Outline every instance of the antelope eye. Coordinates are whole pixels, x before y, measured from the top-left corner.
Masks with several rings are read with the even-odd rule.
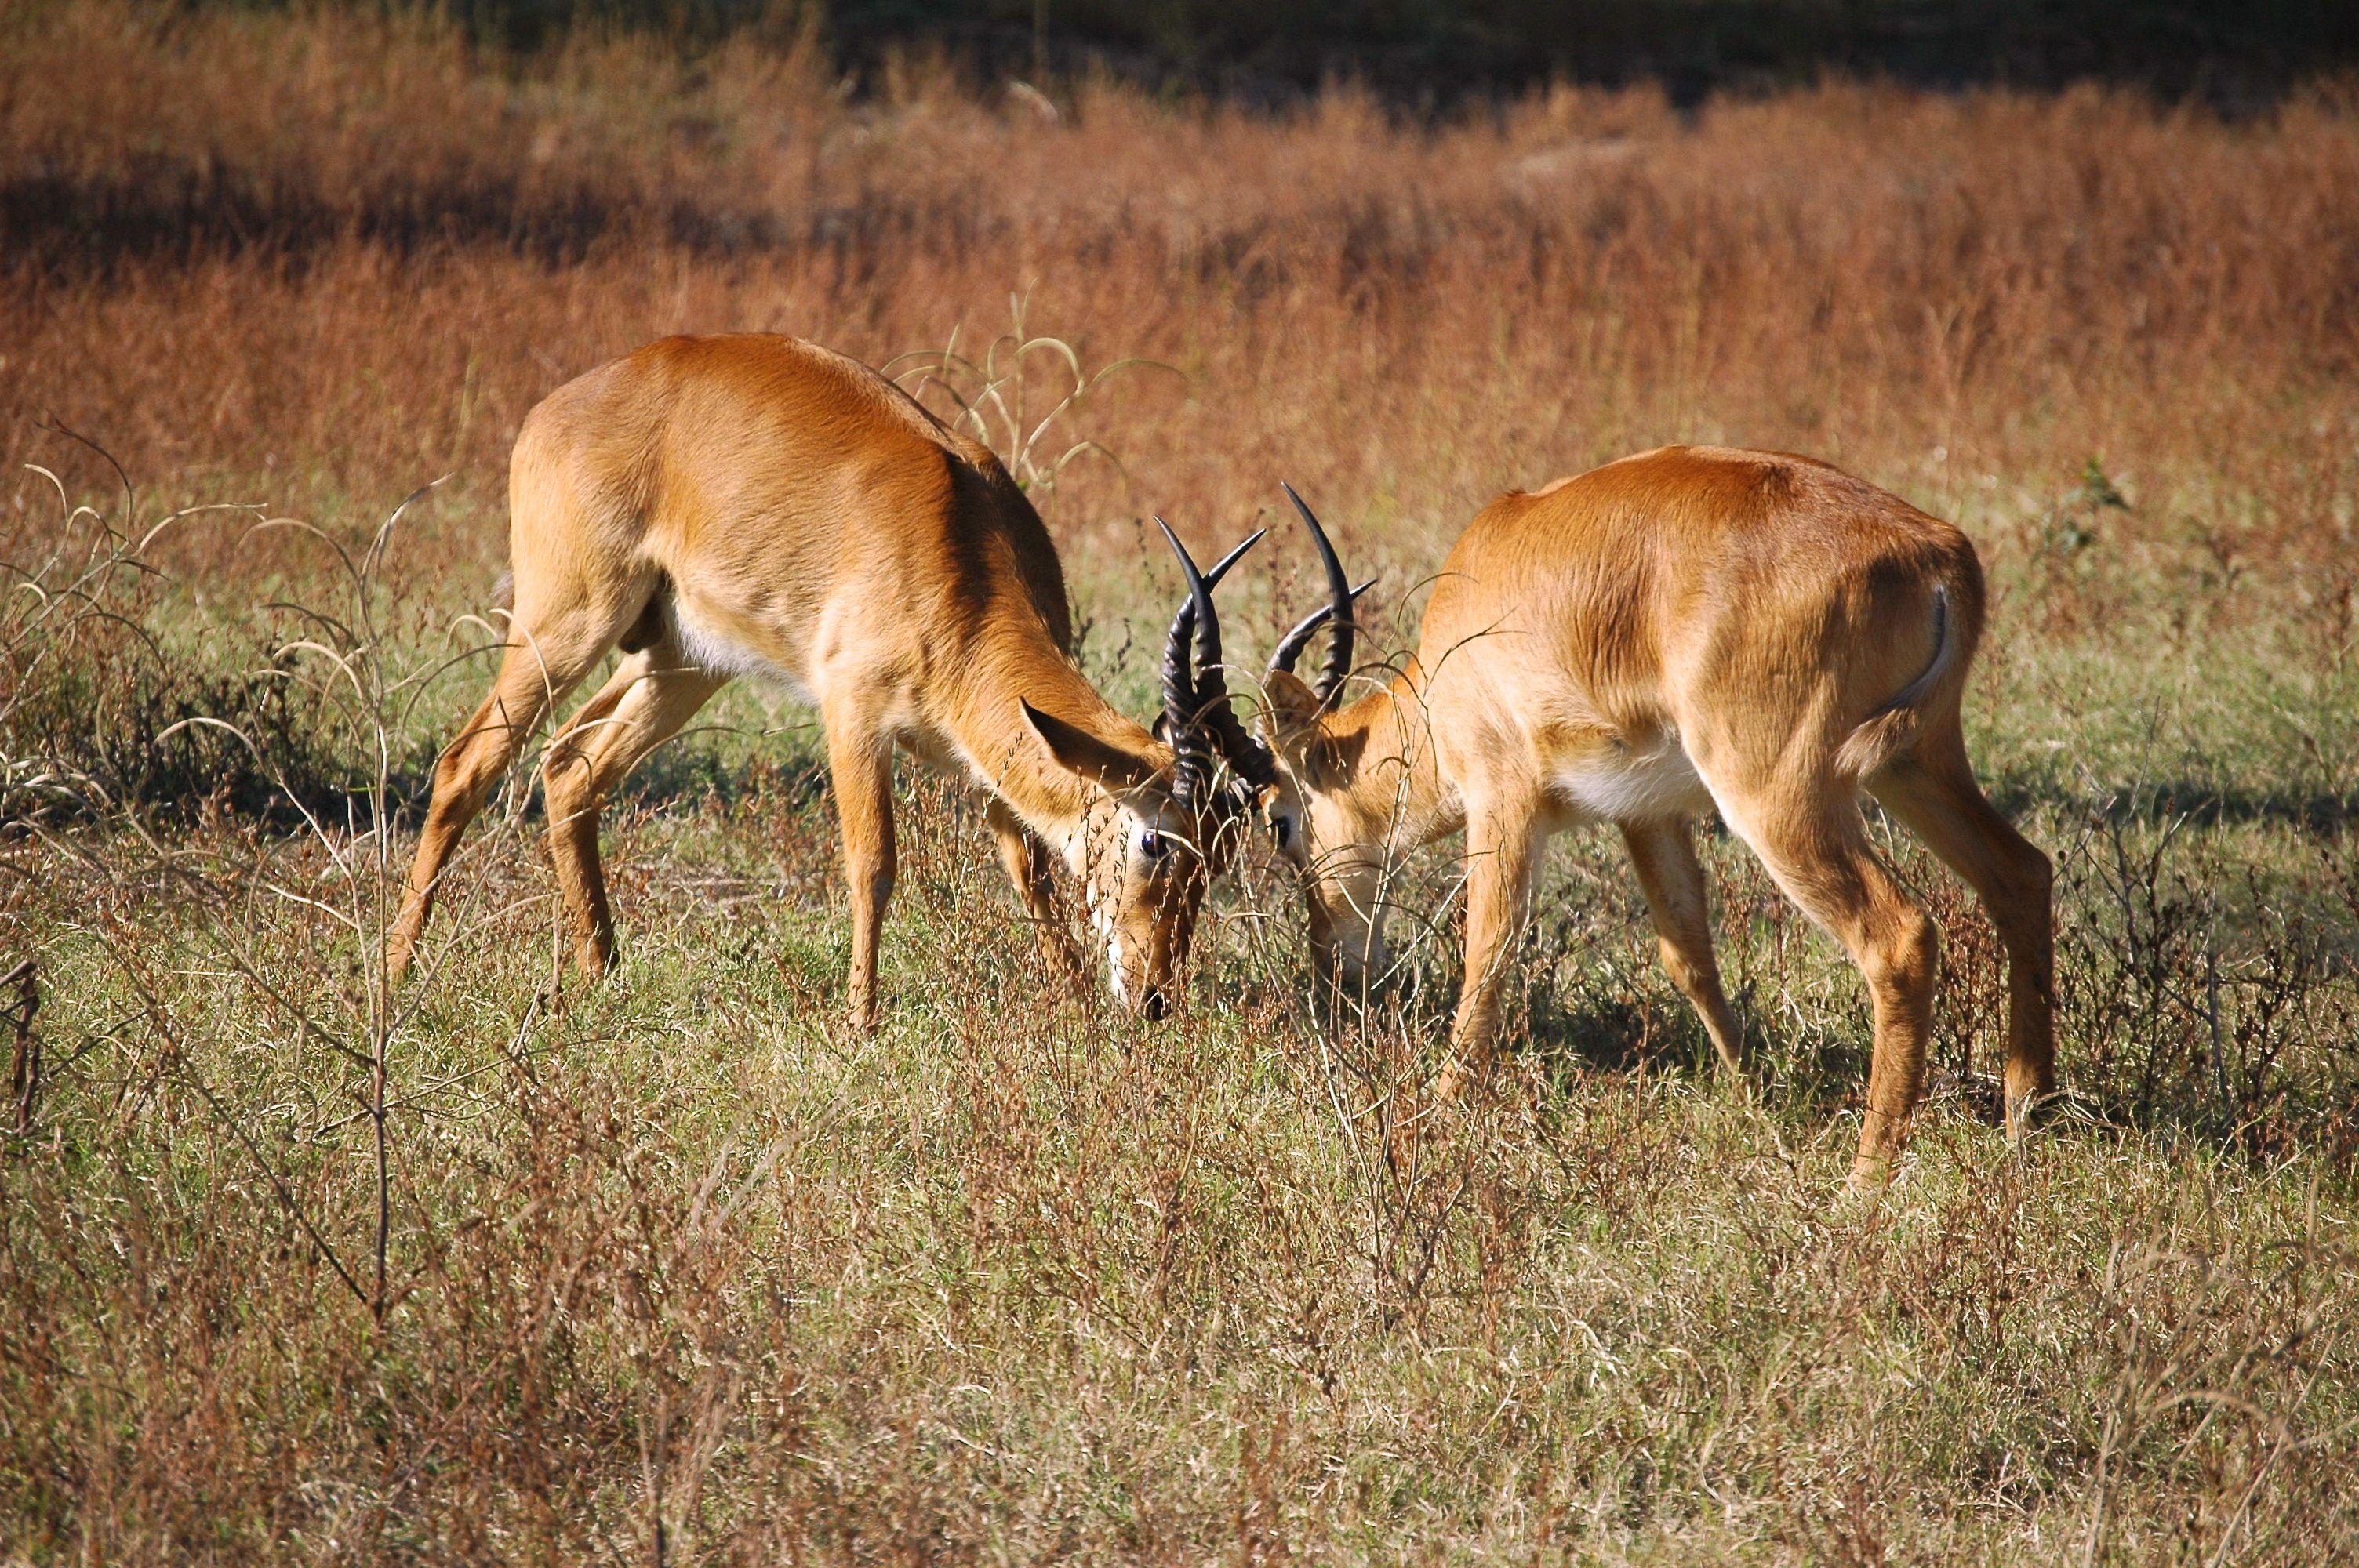
[[[1274,835],[1277,845],[1282,848],[1289,847],[1292,836],[1292,823],[1290,817],[1280,816],[1274,819]]]
[[[1161,858],[1165,850],[1165,841],[1158,830],[1152,828],[1143,830],[1137,842],[1141,854],[1151,860]]]

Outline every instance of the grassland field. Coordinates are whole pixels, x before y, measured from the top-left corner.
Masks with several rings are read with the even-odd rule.
[[[1929,92],[1846,81],[1675,108],[1654,91],[1562,88],[1420,119],[1344,85],[1280,113],[1073,78],[1020,92],[912,57],[847,90],[806,38],[735,37],[690,49],[587,28],[516,54],[408,12],[174,10],[59,0],[0,15],[0,1563],[1507,1562],[2330,1563],[2359,1544],[2359,98],[2324,81],[2238,120],[2114,91]],[[1995,943],[1969,895],[1880,817],[1878,838],[1945,927],[1932,1094],[1890,1192],[1845,1199],[1868,1032],[1857,976],[1723,829],[1704,836],[1722,957],[1759,1074],[1749,1098],[1717,1079],[1612,834],[1558,839],[1513,982],[1516,1034],[1494,1095],[1398,1135],[1442,1048],[1455,988],[1456,845],[1415,858],[1406,976],[1364,1014],[1314,1010],[1294,892],[1260,858],[1219,889],[1177,1017],[1147,1025],[1053,983],[1000,876],[975,803],[906,768],[884,1029],[844,1027],[845,904],[812,716],[741,684],[634,778],[604,834],[625,961],[605,985],[560,984],[530,765],[476,830],[413,981],[389,994],[379,950],[436,752],[481,692],[507,449],[525,410],[568,376],[665,331],[791,330],[892,368],[944,417],[972,406],[1060,541],[1093,678],[1140,714],[1178,581],[1143,519],[1223,545],[1300,486],[1378,587],[1374,655],[1410,646],[1424,588],[1456,530],[1490,497],[1668,440],[1735,441],[1830,458],[1968,529],[1995,586],[1967,724],[1991,794],[2059,862],[2060,1100],[2015,1152],[1993,1115],[2004,988]],[[1223,591],[1233,655],[1249,666],[1317,591],[1309,553],[1288,540]]]

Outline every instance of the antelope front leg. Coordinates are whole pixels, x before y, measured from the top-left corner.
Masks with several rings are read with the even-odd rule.
[[[614,741],[616,712],[641,686],[649,669],[646,654],[625,657],[605,686],[568,721],[550,744],[543,764],[543,787],[547,809],[549,848],[557,883],[560,928],[572,951],[576,968],[587,980],[602,978],[614,964],[614,927],[598,849],[599,819],[604,794],[598,778],[600,755]]]
[[[1624,823],[1622,830],[1647,903],[1658,938],[1660,960],[1678,989],[1687,998],[1705,1027],[1728,1082],[1742,1091],[1745,1085],[1741,1052],[1742,1032],[1726,998],[1714,954],[1709,921],[1705,879],[1684,819]]]
[[[1518,797],[1470,812],[1467,838],[1467,907],[1463,989],[1451,1031],[1451,1060],[1434,1087],[1440,1098],[1456,1098],[1470,1080],[1479,1085],[1487,1076],[1492,1049],[1500,1023],[1500,994],[1516,941],[1527,921],[1532,880],[1544,840],[1535,802]]]
[[[1051,970],[1077,988],[1088,981],[1085,963],[1069,931],[1056,900],[1049,850],[1005,805],[994,799],[987,807],[987,817],[998,843],[1002,863],[1035,928],[1043,958]]]
[[[877,968],[883,918],[896,877],[896,848],[890,794],[892,743],[864,726],[839,725],[831,719],[827,730],[832,786],[837,801],[852,908],[852,950],[849,986],[850,1012],[854,1028],[863,1033],[873,1033],[878,1021]]]

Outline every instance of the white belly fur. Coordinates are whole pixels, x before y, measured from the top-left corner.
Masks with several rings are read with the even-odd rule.
[[[681,650],[693,663],[718,675],[751,678],[779,688],[793,701],[810,708],[819,706],[818,696],[803,678],[698,620],[686,605],[675,598],[671,606],[671,619]]]
[[[1590,758],[1557,775],[1554,785],[1560,799],[1577,810],[1601,819],[1617,822],[1658,820],[1699,813],[1710,807],[1712,800],[1686,753],[1675,741],[1667,741],[1655,751]]]

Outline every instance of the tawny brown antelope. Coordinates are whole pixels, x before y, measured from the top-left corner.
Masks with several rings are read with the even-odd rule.
[[[1987,803],[1969,766],[1959,714],[1967,668],[1983,628],[1984,586],[1973,547],[1959,530],[1832,466],[1790,455],[1671,447],[1499,500],[1477,516],[1447,557],[1424,615],[1418,652],[1378,687],[1341,707],[1353,658],[1353,590],[1317,519],[1294,498],[1325,566],[1331,600],[1282,642],[1268,676],[1262,746],[1223,743],[1238,771],[1265,786],[1272,833],[1303,873],[1314,950],[1323,972],[1347,987],[1383,968],[1386,870],[1403,849],[1462,827],[1466,831],[1466,983],[1452,1027],[1453,1068],[1479,1074],[1499,1023],[1499,994],[1547,838],[1566,827],[1602,819],[1618,825],[1636,864],[1669,976],[1696,1009],[1723,1063],[1738,1071],[1740,1033],[1717,973],[1689,818],[1713,805],[1789,896],[1842,943],[1867,980],[1875,1035],[1854,1183],[1879,1181],[1901,1144],[1921,1090],[1937,960],[1937,929],[1874,850],[1858,803],[1864,787],[1974,888],[2008,955],[2010,996],[2004,1103],[2010,1135],[2053,1081],[2050,863]],[[1292,675],[1292,663],[1323,621],[1333,625],[1329,663],[1315,688]]]
[[[1053,859],[1079,875],[1118,999],[1156,1012],[1184,954],[1221,827],[1234,810],[1214,789],[1211,699],[1231,729],[1210,587],[1245,548],[1204,574],[1178,548],[1191,588],[1167,649],[1161,734],[1151,734],[1105,702],[1071,664],[1070,614],[1058,557],[1038,514],[988,448],[951,432],[882,375],[842,355],[781,336],[669,338],[567,383],[528,413],[511,459],[509,633],[492,690],[440,758],[403,907],[388,941],[388,975],[406,969],[461,834],[550,708],[613,647],[625,654],[613,676],[549,743],[542,771],[561,921],[585,973],[607,968],[614,941],[596,845],[600,806],[628,771],[736,675],[769,678],[820,711],[853,913],[850,1011],[864,1028],[876,1020],[879,927],[896,875],[890,773],[897,746],[982,790],[1005,866],[1053,958],[1077,964],[1052,892]]]

